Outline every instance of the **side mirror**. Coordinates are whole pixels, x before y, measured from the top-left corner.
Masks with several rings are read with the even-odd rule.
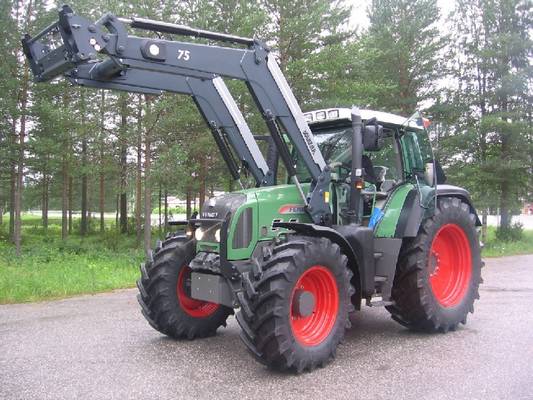
[[[447,179],[444,171],[442,167],[442,166],[437,158],[435,158],[435,164],[436,174],[437,184],[443,184],[445,183]]]
[[[363,142],[364,150],[369,151],[379,151],[383,146],[384,139],[383,126],[377,124],[373,125],[365,125],[363,132]]]
[[[434,164],[433,162],[429,162],[425,164],[424,177],[425,180],[429,186],[434,186],[435,182],[435,171]]]

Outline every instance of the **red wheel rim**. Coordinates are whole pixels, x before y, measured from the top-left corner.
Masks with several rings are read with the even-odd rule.
[[[198,318],[207,317],[213,314],[218,308],[219,304],[194,299],[188,296],[185,290],[185,280],[190,278],[191,269],[187,266],[183,266],[180,270],[177,285],[177,296],[182,309],[191,316]]]
[[[430,284],[434,295],[438,302],[444,307],[451,307],[455,306],[461,302],[468,290],[472,272],[471,265],[471,252],[468,238],[462,228],[455,224],[446,224],[438,230],[433,240],[431,247],[428,266],[430,275]]]
[[[337,284],[333,273],[325,267],[317,265],[310,268],[303,273],[296,283],[291,295],[290,314],[290,325],[295,338],[301,344],[307,346],[314,346],[319,344],[326,339],[332,330],[337,317],[339,306],[339,298]],[[315,302],[315,306],[312,313],[306,317],[302,317],[293,311],[293,302],[295,299],[295,293],[297,289],[308,291],[314,296]]]

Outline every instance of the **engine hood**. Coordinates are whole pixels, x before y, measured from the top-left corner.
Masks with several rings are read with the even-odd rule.
[[[311,222],[305,210],[303,201],[296,186],[288,184],[268,187],[253,188],[221,195],[207,200],[204,204],[201,215],[203,229],[213,233],[222,225],[221,220],[229,220],[227,227],[227,256],[229,260],[240,260],[250,258],[258,242],[273,239],[285,230],[271,227],[274,222]],[[212,234],[206,234],[204,238],[198,242],[198,250],[209,251],[218,251],[218,244]],[[308,190],[310,184],[303,184],[304,193]]]

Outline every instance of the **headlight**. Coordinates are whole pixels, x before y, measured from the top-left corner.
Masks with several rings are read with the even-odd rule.
[[[201,241],[204,235],[204,231],[200,228],[197,228],[194,235],[196,240],[199,241]]]
[[[218,242],[220,242],[220,229],[217,229],[215,232],[215,240]]]

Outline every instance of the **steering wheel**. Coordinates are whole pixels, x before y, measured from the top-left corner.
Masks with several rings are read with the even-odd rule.
[[[333,162],[328,165],[331,170],[338,168],[346,171],[346,176],[344,177],[344,182],[346,183],[350,183],[351,169],[351,163],[336,161],[337,162]],[[343,174],[339,172],[339,175],[337,179],[342,182],[343,179],[341,178]]]
[[[329,168],[332,169],[339,168],[347,170],[349,174],[351,171],[351,163],[337,161],[335,162],[331,162],[333,163],[329,164]]]

